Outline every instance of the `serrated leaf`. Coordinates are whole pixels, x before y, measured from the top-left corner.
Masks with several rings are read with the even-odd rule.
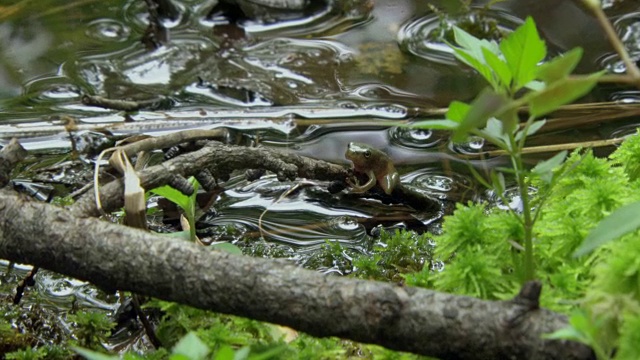
[[[561,56],[559,56],[544,64],[538,67],[538,73],[537,78],[543,81],[547,84],[550,84],[568,76],[575,68],[581,59],[583,54],[583,49],[579,47],[573,49]]]
[[[526,133],[522,130],[521,130],[516,133],[515,140],[518,141],[524,136],[527,137],[533,135],[538,131],[546,124],[546,120],[537,120],[539,121],[534,121],[527,129]]]
[[[196,360],[203,359],[208,355],[210,351],[207,345],[201,340],[198,337],[194,332],[189,332],[188,334],[181,338],[178,342],[174,347],[172,351],[173,354],[178,354],[185,355],[192,360]]]
[[[484,127],[489,118],[494,117],[502,111],[509,101],[504,95],[498,94],[489,89],[485,89],[480,94],[473,102],[465,117],[460,124],[453,136],[453,142],[460,142],[464,140],[472,129],[478,129]]]
[[[467,115],[468,111],[471,109],[471,105],[463,102],[457,101],[452,101],[449,106],[448,110],[445,116],[449,120],[453,121],[457,123],[461,123]]]
[[[489,83],[494,89],[498,86],[492,72],[491,68],[481,60],[479,60],[471,53],[465,50],[457,48],[454,48],[454,54],[457,59],[464,63],[468,65],[480,73]],[[480,50],[480,54],[483,52]]]
[[[564,150],[555,155],[551,158],[544,161],[538,163],[531,171],[532,173],[538,175],[545,183],[550,183],[553,177],[553,169],[554,169],[562,164],[566,158],[567,154],[567,150]]]
[[[526,84],[535,79],[537,70],[537,64],[545,58],[546,54],[546,46],[543,40],[540,38],[534,22],[531,17],[527,17],[523,25],[519,27],[500,43],[500,48],[513,75],[513,79],[517,90]]]
[[[494,54],[497,57],[501,50],[496,42],[480,39],[455,26],[453,28],[455,40],[459,47],[451,46],[457,59],[478,71],[496,90],[499,85],[497,82],[498,78],[485,59],[485,52]]]
[[[512,80],[512,75],[511,71],[505,61],[501,59],[495,54],[486,48],[482,48],[482,52],[485,60],[499,80],[503,88],[509,88]],[[494,87],[495,90],[499,90],[498,89]]]
[[[495,118],[491,118],[487,121],[487,125],[482,131],[482,135],[487,134],[490,138],[495,139],[492,143],[497,146],[503,149],[510,149],[508,138],[505,134],[502,121]],[[500,143],[495,143],[495,140],[500,141]]]
[[[600,246],[627,234],[635,231],[640,228],[640,202],[635,202],[619,208],[601,221],[588,235],[583,242],[574,253],[574,257],[578,257],[587,254]]]
[[[572,102],[589,93],[596,84],[603,72],[599,72],[587,76],[571,77],[560,80],[555,82],[538,93],[533,93],[529,101],[531,114],[536,117],[542,116],[554,111],[561,106]]]
[[[503,128],[502,124],[499,120],[494,118],[490,118],[487,122],[486,126],[483,130],[489,135],[493,137],[499,138],[503,136]]]
[[[442,120],[430,120],[418,121],[410,124],[409,126],[413,128],[427,129],[440,130],[453,130],[457,128],[459,124],[451,120],[446,119]]]

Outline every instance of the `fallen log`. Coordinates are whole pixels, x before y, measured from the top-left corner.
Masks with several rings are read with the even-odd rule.
[[[567,316],[537,307],[538,286],[531,285],[512,301],[487,301],[387,283],[328,276],[294,266],[285,261],[246,257],[216,251],[190,243],[91,218],[74,217],[70,211],[51,205],[34,201],[4,188],[0,193],[0,257],[14,262],[30,264],[93,283],[104,289],[129,291],[217,312],[247,317],[288,326],[316,336],[334,336],[445,359],[593,359],[593,354],[588,347],[575,342],[543,339],[542,335],[567,326]]]

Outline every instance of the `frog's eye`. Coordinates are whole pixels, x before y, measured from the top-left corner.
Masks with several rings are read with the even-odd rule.
[[[371,156],[371,152],[370,150],[366,150],[364,153],[364,157],[367,158],[369,158]]]

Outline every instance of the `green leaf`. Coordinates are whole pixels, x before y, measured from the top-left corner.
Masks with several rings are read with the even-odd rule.
[[[173,354],[169,356],[169,360],[193,360],[187,356],[183,354]]]
[[[497,194],[504,194],[506,186],[505,185],[505,181],[504,176],[502,173],[495,171],[491,171],[490,175],[491,177],[492,184],[492,188],[495,192]]]
[[[234,358],[233,360],[244,360],[249,358],[251,348],[249,346],[245,346],[235,351]]]
[[[495,145],[504,150],[510,150],[510,143],[508,137],[505,133],[502,121],[495,118],[491,118],[487,121],[487,125],[481,132],[482,136],[487,139],[491,139],[490,141]]]
[[[546,46],[543,40],[540,38],[534,22],[531,17],[527,17],[523,25],[519,27],[504,40],[500,43],[500,47],[513,76],[516,91],[526,84],[535,79],[537,70],[537,64],[545,58],[546,54]]]
[[[523,136],[526,137],[530,136],[536,133],[546,124],[546,120],[537,120],[539,121],[534,121],[527,129],[526,133],[522,130],[517,132],[515,138],[516,141],[519,141]]]
[[[84,357],[89,360],[117,360],[120,358],[117,356],[112,356],[101,353],[86,349],[78,347],[72,347],[73,350]]]
[[[509,103],[509,99],[504,96],[489,89],[485,89],[480,94],[472,103],[471,107],[455,132],[452,140],[455,142],[460,142],[465,140],[469,132],[470,132],[474,129],[478,129],[484,127],[488,119],[497,115],[504,111],[504,107]]]
[[[525,85],[526,88],[535,91],[543,91],[546,86],[544,82],[536,80],[533,80],[526,84]]]
[[[550,334],[543,334],[543,338],[547,339],[566,340],[570,340],[582,342],[588,339],[580,332],[576,329],[572,327],[568,327],[557,330]]]
[[[234,360],[235,354],[234,350],[229,346],[227,345],[222,345],[216,353],[214,357],[214,360]]]
[[[214,249],[229,253],[234,254],[242,255],[242,250],[237,246],[233,244],[226,242],[221,242],[217,243],[211,244],[212,249]]]
[[[258,354],[253,354],[247,359],[254,360],[265,360],[274,358],[278,358],[277,355],[286,351],[288,347],[286,344],[278,346],[274,346],[268,349],[266,349],[262,352]],[[239,352],[243,349],[241,349],[237,352]],[[239,359],[235,359],[233,360],[237,360]]]
[[[480,61],[473,55],[469,52],[463,49],[454,48],[454,54],[457,59],[473,68],[481,74],[489,83],[494,89],[498,87],[498,85],[491,69],[488,65],[484,63],[484,60]],[[482,50],[479,51],[482,53]]]
[[[579,76],[566,78],[555,82],[541,91],[536,93],[532,93],[529,101],[531,114],[536,117],[542,116],[554,111],[561,106],[572,102],[576,100],[590,92],[604,72],[599,72],[585,76]]]
[[[561,56],[559,56],[544,64],[539,67],[537,78],[545,82],[546,84],[550,84],[568,76],[575,68],[581,59],[583,54],[583,49],[579,47],[573,49]]]
[[[503,130],[504,134],[513,134],[517,130],[519,123],[519,114],[518,116],[519,109],[511,104],[512,106],[506,107],[504,111],[502,111],[498,118],[502,122]]]
[[[486,48],[482,48],[483,55],[486,62],[497,76],[500,82],[500,88],[509,89],[513,76],[506,62],[498,57],[498,56]],[[494,87],[495,90],[499,90],[497,89]]]
[[[455,40],[458,45],[463,49],[470,53],[470,55],[479,62],[484,63],[484,56],[482,52],[482,48],[485,48],[490,51],[497,55],[500,54],[500,48],[495,42],[476,38],[462,29],[456,26],[453,27]]]
[[[189,207],[189,197],[178,190],[168,185],[160,187],[150,190],[150,192],[163,197],[174,203],[184,210]]]
[[[172,354],[179,354],[186,355],[189,359],[193,360],[197,360],[204,359],[208,355],[210,351],[207,345],[199,339],[197,335],[193,332],[190,332],[177,342],[173,349]]]
[[[448,110],[446,114],[446,118],[457,123],[461,123],[464,119],[471,108],[471,105],[458,101],[452,101],[449,106]]]
[[[583,310],[576,310],[569,316],[569,326],[558,330],[550,334],[544,334],[543,337],[547,339],[561,339],[578,341],[590,346],[593,345],[593,339],[591,335],[597,333],[597,328],[588,317]]]
[[[498,138],[502,138],[504,134],[502,123],[502,122],[495,118],[490,118],[487,122],[486,126],[483,130],[484,132],[492,137]]]
[[[455,55],[457,59],[478,71],[491,85],[496,90],[499,86],[496,76],[486,60],[484,53],[487,52],[494,54],[496,57],[501,53],[498,44],[494,42],[477,38],[459,28],[454,26],[453,30],[456,42],[461,48],[452,46]]]
[[[551,158],[541,162],[536,165],[531,171],[532,173],[538,175],[545,183],[550,183],[553,177],[553,170],[562,164],[566,158],[567,154],[567,150],[563,150]]]
[[[191,236],[190,231],[178,231],[180,232],[164,233],[163,233],[159,235],[166,236],[171,238],[175,238],[186,241],[190,241],[191,240]]]
[[[640,228],[640,202],[635,202],[619,208],[605,218],[593,229],[574,253],[574,257],[579,257],[588,253],[608,242],[616,239],[622,236],[635,231]]]
[[[457,128],[459,123],[446,119],[444,120],[428,120],[415,122],[410,124],[409,126],[415,128],[425,129],[446,130],[453,130]]]

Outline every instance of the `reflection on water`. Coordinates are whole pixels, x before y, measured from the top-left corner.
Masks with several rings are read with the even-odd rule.
[[[445,42],[453,42],[452,29],[454,25],[461,27],[470,32],[469,26],[479,31],[489,34],[495,37],[506,34],[513,30],[522,24],[522,20],[506,12],[493,9],[473,8],[469,11],[452,17],[442,13],[433,12],[422,17],[417,18],[403,25],[398,34],[398,40],[402,48],[415,55],[429,60],[453,66],[458,66],[450,46]],[[478,37],[477,33],[473,34]]]
[[[343,153],[350,140],[367,143],[388,153],[402,175],[403,185],[414,186],[436,198],[459,201],[478,199],[482,194],[466,167],[481,169],[499,164],[501,159],[468,162],[457,155],[474,155],[488,149],[480,139],[471,138],[463,144],[452,144],[446,132],[389,127],[388,120],[414,121],[444,116],[433,108],[446,106],[451,100],[468,100],[486,85],[480,77],[455,63],[447,45],[430,37],[443,20],[424,0],[343,0],[330,2],[331,6],[315,9],[308,16],[289,18],[282,22],[241,19],[237,27],[216,16],[208,17],[211,2],[195,0],[175,1],[181,16],[161,22],[169,30],[170,41],[151,52],[140,42],[149,18],[143,1],[132,0],[100,1],[71,1],[39,0],[15,15],[0,22],[0,146],[18,136],[28,150],[67,151],[74,140],[87,136],[145,134],[158,135],[182,129],[229,128],[243,143],[270,146],[348,165]],[[378,228],[424,228],[443,214],[421,214],[404,205],[386,205],[377,200],[346,193],[328,194],[325,186],[308,185],[284,197],[297,183],[282,183],[269,176],[249,184],[237,178],[225,184],[228,190],[219,197],[214,211],[200,219],[198,234],[207,241],[249,242],[257,254],[264,240],[290,250],[280,254],[304,262],[304,251],[316,250],[329,238],[357,251],[365,251]],[[587,72],[601,67],[615,73],[625,71],[601,36],[585,35],[599,32],[591,17],[568,0],[502,1],[486,13],[505,33],[517,26],[525,15],[532,14],[555,54],[581,44],[585,49],[585,59],[578,69]],[[132,100],[164,99],[162,108],[154,108],[125,116],[119,112],[83,105],[80,100],[84,93]],[[610,8],[617,27],[632,56],[640,57],[640,12],[637,5],[624,11]],[[101,308],[109,308],[80,283],[46,275],[46,288],[57,298],[69,301],[71,296]],[[594,130],[598,137],[626,136],[636,124],[599,126]],[[599,93],[593,100],[638,101],[637,90]],[[68,117],[76,118],[76,130],[70,135],[65,127]],[[454,2],[442,0],[429,2],[445,11]],[[456,22],[455,17],[449,17],[447,27]],[[580,31],[565,31],[575,25]]]

